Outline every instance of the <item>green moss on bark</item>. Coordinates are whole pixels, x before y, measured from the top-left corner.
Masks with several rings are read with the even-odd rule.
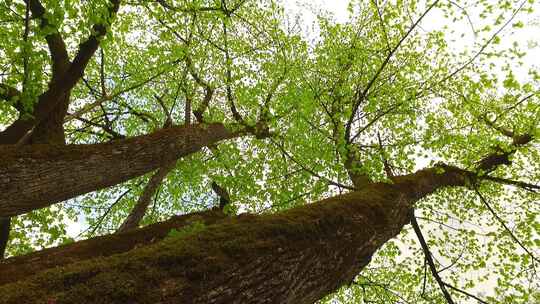
[[[391,185],[378,184],[366,190],[336,197],[274,215],[252,216],[243,215],[222,220],[200,231],[170,238],[120,254],[88,260],[49,270],[22,281],[0,287],[0,291],[4,296],[0,303],[42,303],[44,299],[57,303],[206,303],[248,303],[261,296],[270,297],[279,302],[303,303],[321,297],[352,278],[359,269],[378,247],[398,233],[405,222],[407,205]],[[327,282],[321,281],[316,291],[313,287],[298,285],[293,294],[287,286],[294,283],[294,273],[290,272],[301,271],[314,282],[324,277],[334,279]]]

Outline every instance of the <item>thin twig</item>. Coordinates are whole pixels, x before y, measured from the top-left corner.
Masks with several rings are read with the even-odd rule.
[[[540,263],[540,260],[533,255],[517,237],[516,237],[505,223],[503,219],[499,216],[480,192],[477,187],[478,186],[474,185],[474,190],[482,202],[490,212],[495,218],[503,227],[514,241],[535,261]]]
[[[381,65],[362,92],[360,94],[355,102],[353,106],[352,112],[347,123],[345,133],[346,141],[349,142],[350,140],[350,132],[352,123],[360,105],[360,104],[366,97],[368,92],[391,59],[396,51],[400,48],[402,44],[406,39],[414,30],[427,14],[438,4],[439,0],[435,0],[424,12],[410,28],[406,33],[389,53]]]
[[[485,175],[487,176],[483,176],[479,177],[480,179],[487,180],[502,184],[515,186],[532,192],[537,193],[536,189],[537,190],[540,190],[540,185],[537,185],[521,181],[517,181],[503,178],[488,176],[490,175]]]
[[[305,171],[318,178],[324,180],[331,185],[332,185],[350,190],[357,190],[353,187],[351,187],[329,179],[322,176],[318,174],[312,170],[308,168],[295,159],[293,156],[288,153],[282,145],[278,143],[272,138],[270,138],[271,140],[278,148],[282,153],[284,155],[295,163],[299,166]]]
[[[465,291],[449,284],[448,283],[444,283],[445,286],[453,290],[463,294],[476,300],[480,303],[483,304],[489,304],[489,303],[472,294]]]

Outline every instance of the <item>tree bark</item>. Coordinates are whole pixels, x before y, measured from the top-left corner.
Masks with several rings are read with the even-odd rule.
[[[20,99],[22,93],[14,88],[0,84],[0,99],[11,101],[12,97],[20,97],[13,105],[19,112],[19,118],[13,123],[0,133],[0,145],[27,144],[48,144],[65,145],[64,119],[69,105],[71,91],[82,77],[86,67],[99,45],[101,38],[106,34],[107,28],[120,6],[120,0],[111,0],[108,10],[110,16],[109,20],[102,20],[103,24],[93,24],[92,33],[87,40],[80,44],[74,60],[70,62],[66,45],[61,35],[55,30],[44,36],[51,56],[52,77],[47,90],[37,98],[37,104],[33,107],[32,116],[27,114]],[[44,29],[50,26],[48,13],[39,0],[25,0],[27,7],[32,13],[32,18],[40,21],[40,28]],[[9,237],[11,219],[7,217],[0,217],[0,258],[3,258]],[[0,189],[2,183],[6,183],[5,178],[0,178]],[[26,84],[23,82],[23,92]],[[4,202],[0,198],[0,205]]]
[[[105,257],[120,253],[126,252],[132,249],[158,242],[167,236],[171,229],[178,229],[196,221],[202,222],[208,225],[215,223],[220,220],[226,218],[226,215],[218,208],[208,210],[174,217],[166,221],[146,226],[142,228],[120,233],[97,237],[53,248],[46,249],[21,256],[13,257],[7,259],[0,262],[0,285],[18,281],[50,268],[60,267],[74,262],[78,262],[97,257]]]
[[[139,247],[124,253],[87,260],[48,270],[0,287],[1,303],[41,303],[45,301],[56,304],[77,302],[96,303],[312,303],[345,284],[350,283],[361,269],[368,264],[374,252],[390,239],[398,234],[409,219],[410,210],[416,201],[442,187],[466,185],[468,176],[463,171],[449,167],[422,170],[411,175],[396,177],[395,184],[373,183],[360,190],[271,215],[244,215],[225,219],[191,232],[187,228],[180,236],[170,237],[151,245]]]
[[[371,183],[371,179],[368,175],[358,172],[361,170],[362,164],[358,159],[358,157],[351,154],[351,155],[347,156],[346,160],[344,162],[344,166],[351,181],[355,188],[359,189]]]
[[[0,217],[0,261],[4,258],[6,250],[10,232],[11,226],[11,218],[9,217]]]
[[[167,175],[175,166],[176,162],[173,162],[165,166],[159,168],[153,175],[148,182],[138,200],[128,216],[124,221],[120,227],[118,228],[117,233],[124,232],[138,227],[140,222],[143,218],[151,201],[159,186]]]
[[[156,169],[177,159],[198,151],[203,147],[213,145],[222,140],[240,136],[244,133],[230,131],[222,123],[200,124],[165,129],[146,135],[104,143],[91,145],[71,145],[63,146],[34,144],[18,147],[14,145],[4,145],[0,146],[0,205],[0,216],[11,216],[42,208],[79,195],[118,184]]]

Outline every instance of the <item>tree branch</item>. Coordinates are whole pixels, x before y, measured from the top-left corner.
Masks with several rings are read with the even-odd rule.
[[[91,145],[32,145],[17,147],[13,145],[0,145],[0,180],[0,216],[11,216],[38,209],[75,196],[117,184],[156,169],[170,162],[198,151],[204,147],[216,144],[221,141],[247,135],[242,131],[231,131],[224,124],[215,123],[211,124],[196,124],[188,126],[167,128],[145,135],[117,140],[111,142]]]
[[[212,189],[219,198],[220,204],[219,202],[219,206],[220,210],[224,210],[224,208],[228,205],[230,205],[231,201],[230,196],[227,190],[218,184],[214,181],[212,181],[211,186]]]
[[[32,131],[35,126],[46,120],[50,113],[54,111],[59,103],[70,101],[63,98],[78,82],[82,78],[85,68],[96,50],[102,37],[106,34],[106,30],[109,24],[95,24],[92,28],[92,33],[88,39],[80,45],[77,53],[73,61],[66,70],[66,71],[50,84],[49,89],[39,96],[37,105],[34,107],[33,117],[29,117],[20,118],[2,132],[0,134],[0,143],[9,144],[13,144],[17,143],[30,132]],[[110,0],[111,5],[108,12],[111,17],[119,10],[120,0]],[[28,0],[33,2],[37,0],[35,0]]]
[[[477,187],[478,186],[474,185],[474,190],[482,202],[493,216],[501,225],[515,242],[536,262],[540,263],[540,260],[534,256],[532,252],[526,248],[526,247],[512,232],[502,219],[495,211],[490,205],[488,202],[480,192]]]
[[[0,261],[4,258],[6,249],[9,240],[9,236],[11,228],[11,218],[9,217],[0,217]]]
[[[298,161],[291,155],[287,152],[283,146],[272,139],[272,141],[286,157],[290,159],[300,167],[301,167],[303,171],[307,172],[313,176],[323,180],[327,182],[328,184],[346,189],[351,190],[355,190],[355,188],[329,179],[318,174],[304,165]]]
[[[210,6],[204,7],[188,8],[176,7],[169,4],[164,0],[156,0],[157,3],[160,4],[163,8],[174,11],[187,13],[206,12],[216,12],[214,11],[222,12],[226,12],[222,6],[212,7]]]
[[[433,276],[438,284],[440,289],[444,296],[448,304],[455,304],[450,294],[446,289],[445,284],[439,275],[434,262],[432,255],[426,242],[423,236],[414,214],[414,209],[411,212],[411,224],[418,239],[424,253],[427,264],[428,264]]]
[[[428,13],[438,4],[439,0],[435,0],[424,12],[409,29],[406,33],[388,54],[381,65],[370,80],[362,92],[358,96],[354,102],[351,114],[346,125],[345,130],[345,138],[346,142],[350,142],[350,134],[353,120],[356,114],[361,103],[366,97],[370,89],[395,53],[406,39],[413,31]]]
[[[532,141],[534,138],[532,135],[528,134],[517,135],[512,132],[512,144],[515,148],[508,151],[504,151],[496,146],[496,151],[492,153],[485,157],[477,163],[475,170],[478,172],[490,172],[496,169],[500,165],[506,165],[510,164],[509,157],[516,152],[517,148],[525,145]]]
[[[443,283],[445,286],[449,288],[465,295],[474,299],[480,303],[483,304],[489,304],[489,303],[472,294],[465,291],[447,283]]]
[[[75,118],[80,121],[90,125],[96,127],[100,128],[107,133],[114,139],[121,139],[126,137],[126,136],[113,130],[110,126],[100,124],[84,118],[81,117]]]
[[[77,238],[79,237],[89,230],[90,230],[90,235],[93,235],[102,224],[106,217],[117,204],[122,201],[122,200],[126,195],[132,191],[132,188],[129,188],[119,195],[115,200],[105,211],[100,217],[96,223],[78,235]]]
[[[479,177],[479,179],[492,181],[498,183],[507,185],[511,185],[533,192],[538,192],[535,190],[540,190],[540,185],[537,185],[520,181],[518,181],[502,178],[486,175]]]
[[[21,256],[13,257],[5,260],[0,263],[0,285],[16,281],[42,271],[49,268],[59,267],[71,263],[76,260],[80,261],[100,256],[104,257],[128,251],[132,249],[158,242],[167,236],[168,232],[172,229],[178,229],[184,226],[189,225],[192,221],[201,220],[206,224],[212,224],[226,217],[220,210],[212,209],[189,214],[174,216],[168,220],[129,231],[100,236],[53,248],[46,249]]]
[[[223,24],[224,46],[225,51],[226,71],[225,70],[226,76],[226,97],[228,104],[229,102],[230,109],[234,119],[239,123],[246,126],[246,122],[244,120],[242,116],[238,111],[235,104],[231,86],[232,78],[231,68],[232,60],[230,56],[228,45],[228,40],[227,27],[224,21]]]
[[[141,195],[138,199],[135,205],[128,216],[121,225],[115,233],[121,233],[138,227],[146,212],[153,196],[167,175],[176,166],[176,160],[164,166],[159,168],[152,176],[146,185]]]
[[[58,31],[56,29],[51,33],[46,35],[45,37],[50,53],[52,61],[53,81],[60,79],[67,69],[70,63],[65,42]],[[53,26],[45,17],[46,11],[45,9],[39,0],[25,0],[25,2],[30,9],[34,18],[40,19],[40,28],[43,29]]]
[[[97,100],[83,107],[79,110],[72,114],[68,114],[65,118],[65,122],[68,122],[84,114],[101,105],[105,102],[112,100],[118,97],[127,92],[137,89],[154,80],[168,71],[169,70],[165,69],[158,72],[147,79],[132,85],[115,93],[98,98]],[[167,66],[171,66],[178,63],[181,60],[177,59],[167,64]]]
[[[214,88],[201,78],[197,72],[196,72],[190,57],[188,56],[186,60],[188,71],[198,85],[199,85],[204,89],[205,93],[203,100],[195,110],[193,110],[193,113],[199,123],[203,123],[203,115],[209,105],[214,93]],[[187,92],[185,92],[185,93],[187,97]]]

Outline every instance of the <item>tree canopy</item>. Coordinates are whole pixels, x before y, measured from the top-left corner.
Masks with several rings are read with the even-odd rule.
[[[377,1],[350,1],[348,20],[337,22],[329,12],[310,8],[316,19],[309,27],[285,8],[291,3],[267,0],[91,0],[5,0],[0,3],[0,185],[0,235],[8,261],[37,250],[104,235],[126,233],[179,215],[220,210],[225,212],[210,220],[190,222],[189,227],[160,234],[164,244],[144,252],[149,256],[174,243],[170,238],[184,238],[201,243],[201,239],[226,242],[229,235],[192,237],[227,216],[243,224],[242,214],[262,215],[287,227],[278,214],[304,215],[302,206],[334,205],[336,198],[366,197],[383,185],[397,189],[392,199],[400,201],[400,190],[411,204],[407,220],[396,215],[397,238],[385,234],[384,245],[368,260],[351,269],[354,280],[324,287],[331,291],[320,303],[528,303],[540,302],[540,218],[540,142],[540,74],[531,55],[538,51],[536,36],[524,41],[519,36],[538,28],[535,1]],[[77,237],[68,236],[67,229],[77,221],[84,228]],[[224,223],[225,231],[241,234],[243,229]],[[319,230],[305,228],[303,236],[315,238]],[[290,238],[303,246],[310,243],[295,234]],[[375,210],[369,224],[380,225]],[[403,185],[415,185],[412,195]],[[344,211],[336,204],[336,219]],[[336,253],[346,250],[335,243]]]

